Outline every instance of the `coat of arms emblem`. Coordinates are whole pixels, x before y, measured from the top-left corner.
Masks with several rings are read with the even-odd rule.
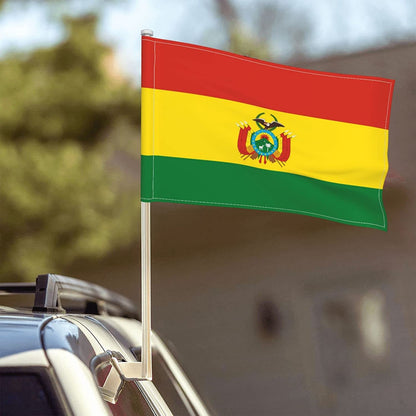
[[[259,128],[258,130],[252,131],[249,138],[249,133],[252,129],[247,122],[236,123],[239,128],[238,147],[241,157],[245,159],[250,158],[265,164],[269,161],[272,163],[277,163],[283,167],[289,159],[291,151],[291,139],[295,137],[289,130],[285,130],[279,133],[272,132],[278,128],[284,128],[285,126],[278,122],[277,118],[272,114],[270,114],[273,120],[268,123],[262,116],[266,113],[260,113],[253,119]]]

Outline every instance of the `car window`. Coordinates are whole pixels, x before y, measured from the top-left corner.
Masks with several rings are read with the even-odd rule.
[[[184,392],[182,388],[170,370],[160,353],[155,350],[153,352],[153,376],[152,380],[154,384],[170,409],[175,416],[196,416],[197,414]]]
[[[116,403],[107,402],[108,407],[109,405],[110,410],[114,416],[129,416],[133,415],[148,416],[152,416],[157,415],[152,410],[144,398],[143,394],[140,392],[138,387],[134,381],[128,381],[130,382],[125,382],[117,399]]]
[[[0,415],[22,415],[45,416],[59,416],[63,415],[62,410],[54,391],[48,378],[46,371],[38,370],[37,372],[25,371],[21,371],[15,368],[10,371],[0,371]]]

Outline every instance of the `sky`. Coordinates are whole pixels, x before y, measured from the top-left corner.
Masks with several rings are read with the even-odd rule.
[[[309,57],[314,58],[334,53],[346,53],[385,45],[392,41],[416,40],[416,0],[336,0],[317,0],[313,2],[306,0],[262,0],[272,4],[278,3],[283,11],[289,10],[295,18],[290,24],[300,26],[306,16],[311,24],[309,36],[305,41]],[[140,30],[147,28],[152,29],[157,37],[221,48],[224,40],[225,31],[216,17],[212,0],[121,0],[107,3],[102,12],[99,29],[100,38],[114,47],[121,67],[127,75],[136,80],[140,80]],[[52,45],[62,39],[64,34],[62,28],[37,1],[26,2],[24,9],[21,2],[8,2],[0,16],[0,55],[13,51],[25,51],[33,48]],[[250,18],[256,11],[257,0],[234,0],[243,21],[249,23]],[[74,11],[82,11],[101,0],[75,1]],[[290,43],[280,42],[278,54],[283,60],[290,56]],[[278,18],[274,25],[289,26]],[[256,30],[256,26],[252,24],[252,30]]]

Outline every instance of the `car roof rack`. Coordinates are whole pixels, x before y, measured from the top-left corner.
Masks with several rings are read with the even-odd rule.
[[[77,310],[78,313],[109,315],[127,317],[137,319],[139,318],[136,307],[131,300],[119,294],[104,288],[98,285],[70,277],[53,274],[44,274],[37,276],[36,283],[6,283],[0,284],[0,294],[20,294],[35,293],[35,298],[33,308],[33,312],[71,312],[69,307],[66,311],[62,306],[60,297],[80,299],[86,302],[81,311]]]
[[[0,294],[28,294],[33,293],[35,292],[36,284],[33,282],[16,282],[12,283],[0,283]]]

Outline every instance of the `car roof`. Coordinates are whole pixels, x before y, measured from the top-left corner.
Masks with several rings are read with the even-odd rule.
[[[100,344],[105,345],[109,348],[122,348],[110,332],[114,332],[113,325],[99,321],[93,318],[101,314],[112,317],[138,318],[137,309],[130,299],[95,284],[69,277],[52,274],[38,275],[35,283],[0,283],[0,303],[5,296],[13,300],[12,305],[18,304],[20,308],[13,308],[6,306],[0,306],[0,331],[2,339],[10,341],[0,343],[0,357],[32,350],[40,350],[51,347],[45,342],[47,332],[53,332],[53,347],[75,351],[76,347],[67,340],[69,336],[81,342],[83,337],[92,345],[98,343],[97,338],[102,338]],[[27,303],[28,297],[33,299],[31,309],[21,308],[22,300]]]
[[[0,358],[6,356],[26,351],[42,349],[40,334],[40,329],[46,318],[42,315],[37,315],[18,312],[8,313],[0,313],[0,331],[3,342],[0,343]]]
[[[0,310],[0,331],[2,340],[8,340],[0,343],[0,358],[19,353],[47,348],[59,348],[74,351],[74,344],[71,339],[79,340],[82,336],[89,344],[98,343],[108,349],[126,353],[126,348],[122,346],[127,344],[127,339],[114,329],[124,321],[129,321],[129,318],[121,318],[105,317],[108,319],[101,319],[97,316],[80,314],[41,314],[25,312],[20,310],[4,312]],[[53,345],[45,342],[45,336],[41,334],[43,329],[53,333],[53,341]],[[139,322],[135,321],[138,333],[141,328]],[[113,336],[117,332],[117,338],[123,339],[121,343]],[[139,336],[136,341],[141,341]]]
[[[0,306],[0,330],[1,338],[9,342],[0,342],[0,358],[4,366],[8,357],[14,356],[13,360],[18,362],[22,353],[27,357],[29,352],[35,353],[39,356],[44,356],[45,350],[58,349],[67,350],[77,356],[88,365],[92,354],[97,355],[106,350],[117,351],[126,359],[134,360],[130,347],[126,342],[126,338],[122,336],[114,329],[126,321],[134,321],[140,332],[141,327],[137,320],[138,316],[135,305],[128,299],[116,293],[95,284],[64,276],[51,274],[37,276],[36,283],[0,283],[0,302],[5,300],[5,296],[11,301],[11,305],[19,304],[18,308],[7,306]],[[22,300],[25,304],[28,300],[33,299],[31,309],[22,309]],[[95,318],[102,314],[109,318],[107,321],[100,321]],[[117,317],[121,319],[116,323],[111,321]]]

